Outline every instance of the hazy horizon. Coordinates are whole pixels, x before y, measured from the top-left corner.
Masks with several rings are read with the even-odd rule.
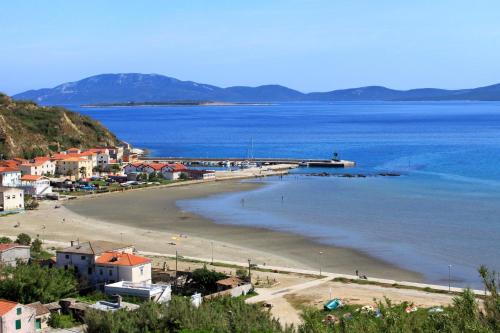
[[[493,1],[478,1],[472,5],[466,1],[403,3],[394,0],[337,2],[323,0],[303,1],[254,1],[250,3],[223,1],[151,1],[146,5],[130,1],[111,1],[104,3],[95,0],[78,3],[60,1],[42,2],[32,0],[20,3],[10,2],[4,4],[0,17],[2,23],[4,42],[0,45],[1,77],[0,91],[15,94],[31,89],[48,88],[101,73],[156,73],[181,79],[220,86],[256,86],[268,84],[279,84],[304,92],[323,91],[375,85],[401,90],[426,87],[449,89],[473,88],[498,83],[500,48],[500,3]]]

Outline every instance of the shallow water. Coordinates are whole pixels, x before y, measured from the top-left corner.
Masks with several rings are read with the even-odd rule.
[[[153,155],[209,156],[327,158],[336,150],[344,158],[357,161],[358,167],[347,170],[315,169],[297,169],[293,175],[279,179],[269,179],[270,186],[253,192],[217,196],[205,199],[179,202],[182,207],[212,218],[221,223],[235,223],[264,226],[309,235],[325,243],[353,247],[407,268],[424,273],[430,282],[447,283],[449,263],[455,285],[479,285],[475,270],[481,263],[500,270],[500,178],[500,103],[490,102],[344,102],[340,103],[294,103],[265,106],[187,107],[72,108],[100,120],[121,138],[137,146],[150,149]],[[373,174],[383,171],[400,172],[402,177],[340,178],[334,177],[311,177],[306,174],[324,172],[349,172]]]

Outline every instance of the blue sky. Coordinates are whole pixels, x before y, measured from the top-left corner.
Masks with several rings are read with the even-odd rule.
[[[50,87],[96,74],[128,72],[155,73],[221,86],[242,85],[281,84],[303,91],[323,91],[376,84],[402,89],[425,87],[459,88],[486,85],[500,82],[500,1],[421,0],[417,1],[357,0],[268,0],[236,1],[205,0],[91,1],[24,0],[20,1],[3,1],[0,16],[1,41],[0,48],[0,90],[11,94],[34,88]]]

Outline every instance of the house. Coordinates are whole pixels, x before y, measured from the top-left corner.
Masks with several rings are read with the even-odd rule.
[[[21,245],[16,243],[9,244],[0,244],[0,261],[3,265],[16,266],[17,262],[22,262],[27,263],[30,258],[30,246]]]
[[[162,168],[163,168],[167,165],[164,163],[147,163],[149,164],[144,164],[141,166],[140,171],[149,175],[156,172],[156,173],[160,173],[162,172]]]
[[[0,167],[0,186],[13,187],[19,186],[20,184],[21,172],[17,167],[8,166],[6,167]]]
[[[228,278],[216,281],[216,286],[217,284],[218,291],[221,291],[230,289],[235,288],[241,285],[245,284],[245,282],[239,278],[237,277],[230,277]]]
[[[89,308],[101,311],[108,312],[113,312],[118,310],[123,309],[127,311],[137,310],[140,306],[136,304],[125,302],[123,302],[121,296],[118,296],[116,302],[103,301],[99,301],[89,306]]]
[[[19,211],[24,209],[24,198],[23,189],[12,187],[6,187],[0,186],[0,211],[7,212],[12,212]]]
[[[65,153],[68,154],[80,154],[81,152],[82,151],[78,148],[70,148],[66,150]]]
[[[171,286],[168,284],[135,283],[127,281],[121,281],[109,284],[105,284],[104,291],[107,295],[112,295],[129,296],[136,297],[148,300],[152,300],[156,302],[161,303],[167,302],[171,300]]]
[[[103,168],[103,169],[107,167],[111,159],[109,151],[107,148],[94,148],[86,151],[87,152],[91,152],[95,154],[96,154],[96,164],[95,166],[99,168],[99,167]]]
[[[36,331],[44,330],[48,328],[49,327],[48,323],[51,313],[49,309],[46,305],[42,304],[39,302],[34,302],[36,303],[27,304],[26,306],[31,308],[35,310],[35,327]]]
[[[80,157],[64,157],[56,160],[56,173],[60,175],[73,176],[77,179],[84,178],[88,178],[92,177],[92,171],[93,167],[92,160]]]
[[[130,163],[125,166],[123,170],[125,174],[134,173],[138,173],[142,172],[143,163]]]
[[[128,253],[133,253],[134,249],[132,245],[118,243],[106,241],[100,241],[76,242],[72,241],[71,246],[61,250],[56,251],[56,266],[65,269],[73,268],[78,276],[87,280],[90,284],[94,285],[97,281],[95,273],[95,263],[97,258],[104,253],[110,251],[116,251]]]
[[[109,153],[110,158],[113,159],[117,160],[117,162],[122,162],[124,158],[124,154],[125,150],[124,147],[120,146],[115,146],[117,147],[107,147],[107,149]]]
[[[35,333],[35,311],[34,309],[16,302],[9,301],[5,300],[0,300],[0,333]]]
[[[182,173],[186,173],[187,176],[187,173],[188,169],[183,164],[175,163],[173,164],[168,164],[164,165],[161,169],[161,172],[164,178],[170,180],[176,180],[180,178]]]
[[[49,157],[37,157],[32,162],[28,162],[20,164],[19,167],[20,170],[23,175],[52,175],[56,172],[56,167],[55,162],[51,161]]]
[[[211,180],[215,180],[215,171],[209,170],[194,170],[190,169],[186,171],[188,176],[188,178],[192,179]]]
[[[97,283],[102,284],[113,283],[119,281],[128,281],[134,283],[142,283],[151,284],[151,259],[125,252],[111,251],[102,254],[95,260],[95,272]]]
[[[52,189],[49,178],[44,176],[38,175],[23,175],[21,178],[21,185],[20,187],[24,189],[25,193],[26,194],[34,196],[39,196],[48,194],[52,193]]]

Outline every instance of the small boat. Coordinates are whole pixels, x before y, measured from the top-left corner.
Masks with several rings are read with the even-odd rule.
[[[324,306],[324,309],[327,310],[334,310],[343,306],[343,305],[342,301],[338,298],[337,298],[329,300]]]

